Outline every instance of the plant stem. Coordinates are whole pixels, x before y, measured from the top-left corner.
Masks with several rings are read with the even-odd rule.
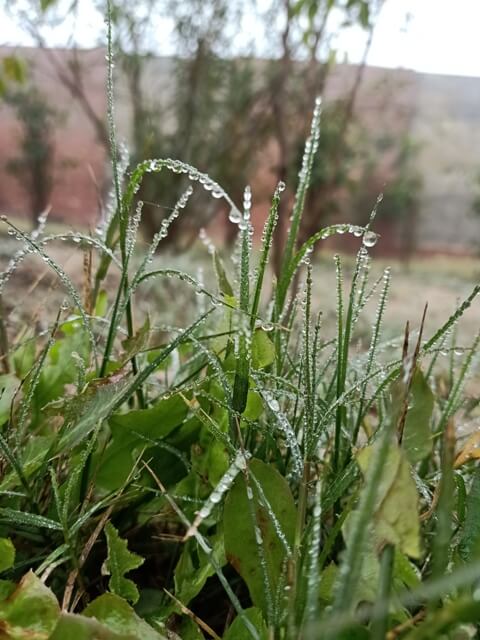
[[[373,620],[371,630],[371,640],[385,640],[388,624],[388,602],[391,590],[394,559],[394,546],[390,544],[386,544],[382,551],[380,561],[380,576],[377,602],[382,604],[380,611],[378,605],[374,606],[373,613]]]

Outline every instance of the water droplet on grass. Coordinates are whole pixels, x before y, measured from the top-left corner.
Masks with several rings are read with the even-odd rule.
[[[377,242],[378,238],[378,234],[372,231],[366,231],[364,235],[363,236],[363,245],[366,247],[374,247]]]

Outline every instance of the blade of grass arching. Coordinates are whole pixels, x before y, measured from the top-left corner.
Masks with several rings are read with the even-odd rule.
[[[298,269],[312,251],[315,245],[320,241],[328,238],[336,233],[344,233],[348,231],[358,236],[366,232],[369,227],[341,224],[336,224],[321,229],[310,237],[298,250],[291,259],[289,264],[282,272],[277,288],[275,302],[275,318],[278,318],[283,312],[289,286],[295,275]]]
[[[364,408],[366,397],[368,382],[368,377],[372,369],[380,335],[381,327],[387,300],[390,282],[390,268],[384,270],[383,281],[383,287],[380,296],[377,308],[375,321],[369,349],[367,362],[365,372],[367,380],[364,383],[361,390],[361,396],[355,425],[352,437],[352,446],[356,445],[361,424],[364,417]]]
[[[450,420],[443,436],[440,464],[441,474],[438,499],[436,511],[436,524],[435,535],[433,539],[432,568],[431,575],[433,579],[442,577],[447,571],[450,555],[450,544],[453,533],[453,527],[455,492],[454,462],[455,458],[455,431],[454,422]],[[432,601],[432,608],[438,606],[438,602]]]
[[[96,344],[94,335],[91,326],[89,317],[85,310],[82,300],[70,278],[56,261],[43,251],[39,245],[27,235],[20,230],[4,216],[0,216],[0,220],[6,223],[14,232],[16,238],[23,241],[36,253],[42,258],[46,265],[52,269],[57,275],[77,307],[82,318],[83,323],[89,337],[93,355],[96,361]]]
[[[299,179],[292,216],[291,223],[286,242],[281,270],[281,276],[278,280],[283,281],[283,274],[289,269],[295,249],[306,199],[306,195],[310,184],[314,159],[317,151],[320,133],[321,103],[321,99],[317,96],[313,112],[310,135],[305,144],[305,146],[301,169],[299,173]],[[283,308],[286,295],[287,288],[282,287],[277,290],[276,311],[276,318],[277,320]]]
[[[240,230],[242,244],[240,270],[240,298],[239,303],[241,315],[240,320],[241,325],[238,340],[238,346],[237,359],[233,390],[232,405],[233,410],[240,414],[244,411],[246,407],[249,384],[250,356],[251,349],[250,345],[256,314],[252,316],[252,321],[249,326],[244,326],[247,322],[249,307],[249,299],[250,257],[251,249],[250,234],[251,226],[250,222],[244,221],[244,228]]]

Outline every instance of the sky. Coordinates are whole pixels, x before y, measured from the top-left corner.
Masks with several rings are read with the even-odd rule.
[[[378,21],[368,60],[369,64],[388,67],[403,67],[423,72],[456,75],[480,76],[480,0],[386,0]],[[80,0],[81,10],[76,19],[76,40],[79,45],[85,47],[97,46],[101,41],[103,26],[102,18],[94,9],[92,0]],[[341,56],[345,53],[352,62],[358,61],[362,55],[365,35],[358,29],[350,29],[342,34],[336,44]],[[32,45],[30,37],[25,33],[0,9],[0,44],[21,45]],[[72,21],[64,21],[48,32],[47,41],[52,46],[67,46],[72,32]],[[244,31],[251,38],[259,40],[263,37],[255,16],[247,16]],[[166,36],[163,41],[168,43],[169,24],[166,20],[158,27]],[[168,46],[161,53],[168,53]]]

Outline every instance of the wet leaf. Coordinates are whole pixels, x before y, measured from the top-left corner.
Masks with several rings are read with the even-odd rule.
[[[261,369],[266,367],[273,363],[275,359],[275,347],[265,331],[262,329],[257,329],[252,338],[251,350],[252,354],[252,366],[256,369]]]
[[[88,618],[82,615],[74,614],[63,612],[60,617],[52,635],[50,636],[49,640],[129,640],[132,638],[131,634],[126,635],[113,632],[93,618]]]
[[[246,627],[241,617],[237,616],[224,635],[222,640],[251,640],[252,636],[250,632]],[[245,615],[258,632],[260,640],[268,640],[268,631],[260,609],[253,607],[244,611]]]
[[[194,597],[200,593],[208,578],[214,575],[215,571],[207,555],[199,547],[195,539],[191,539],[185,544],[175,570],[174,581],[175,579],[175,597],[186,606]],[[211,541],[213,557],[220,567],[226,564],[223,536],[217,535]]]
[[[83,616],[90,618],[94,618],[99,622],[106,626],[109,630],[118,634],[118,640],[166,640],[164,636],[160,634],[156,631],[136,614],[133,608],[124,600],[118,596],[113,594],[103,594],[90,603],[83,612]]]
[[[13,566],[15,559],[15,548],[13,544],[9,538],[0,538],[0,572],[2,572],[9,568]]]
[[[175,395],[158,402],[149,409],[131,411],[123,414],[115,414],[108,420],[112,434],[112,441],[102,461],[97,478],[98,484],[105,489],[114,490],[121,486],[128,476],[134,464],[133,454],[136,449],[150,448],[154,441],[164,438],[184,422],[188,412],[188,407],[180,395]]]
[[[150,336],[150,321],[148,315],[142,327],[137,331],[135,335],[122,341],[122,345],[124,352],[122,359],[125,361],[130,359],[146,348],[148,344]]]
[[[0,639],[5,640],[47,640],[50,636],[56,625],[60,612],[60,608],[54,595],[31,570],[24,576],[15,590],[6,600],[0,602]]]
[[[13,400],[20,383],[16,377],[12,375],[0,375],[0,428],[9,420],[10,416],[11,404]]]
[[[105,530],[107,540],[108,552],[108,556],[105,562],[105,570],[110,574],[109,587],[111,592],[135,604],[139,598],[139,592],[134,582],[123,575],[139,567],[144,563],[144,559],[138,555],[128,550],[127,541],[120,538],[118,532],[111,523],[107,523]]]
[[[421,370],[417,367],[413,376],[410,397],[410,406],[407,415],[405,424],[402,444],[411,465],[415,464],[425,458],[431,453],[433,446],[432,432],[430,427],[434,404],[434,395],[428,384]]]
[[[278,534],[271,516],[262,502],[257,488],[252,480],[254,521],[251,516],[251,505],[248,497],[244,474],[240,474],[229,493],[225,503],[224,520],[225,547],[227,558],[244,579],[249,589],[253,603],[266,614],[267,608],[267,598],[263,573],[254,529],[256,525],[261,533],[266,570],[271,592],[275,594],[287,556],[285,547]],[[259,483],[287,543],[291,547],[293,543],[296,514],[295,504],[287,482],[274,467],[259,460],[252,460],[248,467]]]
[[[418,510],[418,498],[416,486],[411,473],[410,466],[403,451],[396,444],[392,442],[388,455],[384,463],[384,468],[377,494],[375,510],[375,533],[379,540],[391,543],[407,555],[414,558],[420,557],[420,528]],[[361,449],[357,457],[359,465],[365,476],[374,445]]]

